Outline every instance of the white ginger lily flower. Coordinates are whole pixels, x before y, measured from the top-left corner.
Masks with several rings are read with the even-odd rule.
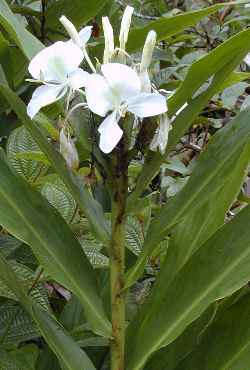
[[[61,16],[60,21],[61,22],[71,38],[72,39],[66,42],[68,43],[77,45],[82,52],[84,56],[92,71],[92,72],[96,72],[95,68],[90,59],[87,52],[86,47],[87,43],[89,40],[91,36],[92,32],[92,26],[87,26],[82,29],[78,34],[78,32],[72,22],[65,16]]]
[[[85,86],[88,73],[79,68],[79,66],[83,59],[83,55],[80,49],[72,43],[67,43],[59,41],[39,52],[32,60],[29,65],[28,69],[35,81],[43,83],[43,86],[38,87],[34,92],[30,101],[27,107],[27,113],[31,119],[38,113],[41,108],[50,104],[60,99],[66,94]]]
[[[155,151],[159,150],[162,155],[164,155],[167,146],[168,140],[168,134],[171,129],[171,124],[167,114],[163,114],[162,116],[161,114],[159,121],[159,125],[152,140],[150,144],[150,150]]]
[[[250,53],[248,53],[244,59],[244,61],[249,67],[250,65]]]
[[[148,69],[151,63],[152,59],[153,51],[155,47],[156,43],[157,35],[155,31],[151,30],[148,34],[145,42],[142,54],[142,57],[140,65],[140,75],[142,86],[143,91],[148,92],[152,91],[151,90],[151,85],[148,72]]]
[[[64,128],[62,128],[60,132],[60,138],[59,136],[60,142],[60,152],[64,158],[67,164],[70,169],[75,169],[75,170],[79,168],[79,159],[77,150],[74,142],[70,136],[70,134],[66,132]]]
[[[124,12],[121,23],[119,39],[120,44],[120,48],[124,50],[128,39],[128,35],[131,23],[132,16],[134,9],[133,7],[129,6],[127,6]]]
[[[125,9],[121,22],[120,32],[119,37],[120,49],[118,55],[121,62],[125,62],[125,55],[126,45],[130,28],[132,17],[132,13],[133,15],[134,8],[130,6],[127,6]]]
[[[74,43],[81,49],[85,48],[87,43],[89,40],[91,36],[92,32],[92,26],[87,26],[82,29],[78,32],[72,22],[67,19],[67,17],[63,15],[62,17],[61,15],[60,22],[61,22],[71,38],[71,40],[67,42],[72,43]]]
[[[115,147],[121,139],[123,132],[118,123],[120,118],[125,116],[126,113],[129,112],[140,118],[148,117],[158,115],[167,111],[166,99],[160,93],[146,93],[141,91],[141,82],[139,76],[132,68],[122,64],[116,63],[109,63],[101,66],[101,71],[103,75],[97,74],[90,75],[87,81],[86,88],[86,98],[90,110],[98,115],[104,117],[110,110],[111,112],[104,120],[98,128],[100,135],[100,149],[105,153],[110,153]]]
[[[111,25],[108,17],[102,17],[102,22],[104,35],[105,41],[105,46],[103,58],[103,63],[105,64],[111,62],[113,54],[114,54],[114,38],[112,25]]]

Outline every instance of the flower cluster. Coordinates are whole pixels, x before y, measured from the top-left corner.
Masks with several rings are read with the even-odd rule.
[[[94,66],[87,52],[87,44],[92,34],[92,27],[85,27],[78,33],[73,24],[63,15],[60,20],[70,36],[70,40],[65,42],[59,41],[50,46],[45,48],[34,57],[29,66],[29,71],[33,79],[29,81],[41,84],[34,92],[27,108],[28,115],[33,119],[40,109],[64,97],[67,103],[67,111],[71,99],[75,93],[81,93],[84,97],[86,103],[78,105],[104,118],[98,129],[100,136],[100,149],[105,153],[110,153],[120,141],[123,135],[122,118],[129,114],[134,116],[135,122],[146,117],[159,116],[159,125],[149,149],[156,150],[165,151],[170,124],[166,114],[167,110],[166,98],[153,88],[149,76],[148,69],[151,63],[152,55],[156,42],[156,34],[153,30],[149,32],[143,50],[141,63],[137,64],[133,63],[132,59],[126,51],[126,47],[133,10],[129,5],[125,10],[122,20],[119,38],[119,46],[115,47],[113,29],[107,16],[102,18],[105,43],[103,59],[103,64],[98,63]],[[73,143],[63,130],[61,136],[63,138],[64,148]],[[84,71],[80,66],[85,58],[91,72]]]

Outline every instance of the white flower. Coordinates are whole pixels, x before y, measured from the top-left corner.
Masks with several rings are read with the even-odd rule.
[[[102,17],[102,22],[104,34],[105,42],[105,46],[103,59],[103,63],[105,64],[110,62],[114,53],[114,40],[113,29],[111,25],[108,17]]]
[[[128,35],[131,23],[132,16],[134,9],[133,7],[129,6],[127,6],[124,12],[121,23],[120,34],[119,36],[120,48],[124,50],[128,39]]]
[[[140,65],[140,77],[143,91],[148,92],[152,91],[151,90],[151,84],[148,72],[148,69],[150,65],[152,58],[153,51],[156,43],[157,34],[153,30],[148,33],[144,46],[142,54],[142,57]]]
[[[60,132],[60,138],[59,136],[60,142],[60,152],[64,158],[67,164],[70,169],[78,169],[79,167],[79,159],[77,150],[75,145],[72,139],[71,138],[69,133],[65,133],[65,129],[63,127]]]
[[[250,65],[250,53],[248,53],[244,59],[244,61],[249,67]]]
[[[153,53],[156,43],[157,35],[155,31],[151,30],[148,34],[145,42],[142,54],[142,57],[140,65],[140,72],[145,72],[149,68],[152,58]]]
[[[71,40],[67,42],[72,42],[74,43],[81,49],[85,48],[87,43],[89,40],[91,36],[92,32],[92,26],[87,26],[82,29],[78,32],[75,27],[69,19],[68,20],[66,16],[61,16],[60,21],[61,22],[71,38]]]
[[[86,97],[89,108],[91,111],[103,117],[110,111],[112,111],[101,124],[98,129],[100,136],[100,148],[105,153],[110,153],[121,139],[123,132],[118,123],[120,118],[125,116],[126,112],[129,112],[140,118],[158,115],[167,111],[166,99],[160,93],[146,93],[141,91],[141,82],[137,73],[131,68],[125,65],[117,63],[109,63],[102,65],[101,70],[103,75],[97,74],[93,74],[89,76],[86,86]]]
[[[83,59],[83,55],[80,49],[73,43],[67,43],[59,41],[39,52],[31,61],[28,68],[30,73],[35,80],[44,84],[44,85],[37,88],[34,92],[27,108],[27,114],[32,118],[38,113],[41,108],[50,104],[58,100],[70,91],[81,88],[85,85],[88,73],[79,68],[78,68]]]
[[[150,146],[150,150],[155,151],[159,150],[162,155],[164,155],[167,146],[168,140],[168,134],[171,128],[170,120],[169,119],[167,115],[168,114],[163,114],[162,116],[161,114],[159,121],[159,125],[151,142]]]
[[[65,16],[63,16],[59,19],[67,31],[71,39],[65,43],[74,44],[79,47],[79,48],[82,52],[85,59],[94,73],[96,72],[95,68],[90,59],[87,52],[86,47],[87,43],[89,40],[91,36],[92,32],[92,26],[87,26],[82,29],[78,34],[78,32],[72,22],[68,20]]]

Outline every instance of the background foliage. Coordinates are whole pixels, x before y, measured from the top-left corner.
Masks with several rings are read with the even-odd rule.
[[[58,151],[60,103],[46,108],[32,122],[26,117],[26,105],[35,87],[26,81],[28,61],[45,45],[68,38],[58,20],[63,13],[79,28],[86,24],[93,25],[93,33],[89,49],[91,56],[101,58],[103,46],[101,16],[108,15],[118,36],[121,14],[128,2],[136,8],[128,43],[128,50],[138,62],[147,31],[156,29],[159,42],[154,54],[151,71],[152,81],[157,88],[174,92],[168,100],[169,113],[172,117],[186,101],[189,105],[175,118],[165,157],[149,151],[150,125],[141,130],[136,145],[136,153],[129,165],[129,198],[126,228],[127,306],[127,370],[247,370],[250,359],[249,311],[250,249],[249,209],[250,193],[249,171],[250,139],[250,69],[243,60],[250,49],[250,7],[238,4],[183,0],[86,1],[72,0],[12,1],[0,0],[0,149],[0,370],[109,369],[110,308],[109,303],[109,258],[106,246],[110,236],[110,197],[100,168],[107,170],[107,164],[96,148],[96,139],[93,135],[93,116],[83,113],[74,113],[71,122],[80,159],[80,168],[77,173],[69,171]]]

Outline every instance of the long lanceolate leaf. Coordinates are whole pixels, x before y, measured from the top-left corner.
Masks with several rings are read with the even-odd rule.
[[[214,13],[230,3],[225,3],[223,4],[217,4],[210,7],[189,12],[179,15],[171,17],[163,17],[158,20],[151,22],[145,26],[140,28],[131,30],[129,36],[127,47],[129,52],[134,52],[143,47],[145,40],[147,35],[150,30],[156,30],[158,40],[163,40],[168,38],[176,34],[181,32],[187,28],[193,26],[198,23],[201,19]]]
[[[171,114],[175,113],[184,103],[188,101],[188,105],[177,117],[173,123],[173,128],[170,132],[166,156],[169,153],[192,123],[195,118],[214,95],[221,89],[228,77],[236,67],[242,60],[250,48],[249,40],[250,36],[250,30],[245,30],[234,36],[212,51],[207,55],[192,65],[186,77],[181,85],[174,95],[168,100],[169,109]],[[139,196],[159,170],[161,164],[165,158],[158,153],[151,154],[146,161],[141,173],[138,178],[136,186],[130,197],[129,206],[132,208]],[[209,87],[204,92],[199,95],[194,97],[197,90],[211,77],[214,77]]]
[[[64,330],[60,324],[47,312],[36,303],[26,294],[12,269],[4,257],[0,253],[0,273],[1,279],[3,279],[5,283],[13,292],[18,298],[21,303],[37,324],[42,334],[51,348],[67,370],[77,370],[81,369],[86,370],[95,370],[95,368],[87,356],[76,343]]]
[[[79,243],[66,223],[48,202],[39,193],[34,190],[21,178],[15,176],[6,163],[2,159],[0,162],[0,224],[16,237],[30,245],[34,252],[51,276],[76,294],[83,305],[88,319],[93,329],[97,332],[105,336],[110,336],[110,326],[104,312],[100,298],[98,296],[94,272]]]
[[[158,214],[151,223],[144,245],[143,251],[134,267],[128,273],[126,286],[130,286],[142,272],[147,258],[162,239],[168,234],[169,230],[184,218],[191,210],[194,211],[205,203],[213,192],[218,192],[223,186],[221,179],[223,175],[227,178],[231,171],[232,166],[236,166],[236,160],[240,154],[238,154],[249,142],[250,133],[249,118],[249,110],[244,111],[213,137],[207,149],[200,157],[191,177],[186,185],[180,193],[167,203]],[[249,159],[248,154],[244,154],[241,159],[246,167]],[[235,162],[230,161],[235,157]]]
[[[250,330],[249,332],[250,319],[249,315],[250,309],[250,297],[248,294],[227,310],[207,331],[203,336],[200,345],[183,361],[179,365],[175,370],[199,370],[202,362],[202,370],[244,370],[250,361]]]
[[[25,28],[22,23],[20,23],[15,15],[11,11],[5,0],[0,0],[0,23],[3,28],[9,33],[10,37],[14,39],[14,40],[23,52],[28,59],[30,59],[36,55],[44,46],[40,41],[27,30]]]
[[[231,294],[249,281],[250,277],[250,230],[249,226],[250,212],[249,205],[229,223],[218,230],[192,257],[177,274],[171,284],[167,287],[163,269],[154,288],[154,292],[148,300],[141,311],[134,319],[129,327],[127,340],[129,359],[127,370],[140,370],[153,352],[173,341],[182,333],[189,324],[193,321],[214,301]]]
[[[52,146],[42,134],[37,124],[29,119],[26,113],[26,106],[18,96],[5,85],[0,85],[0,91],[7,100],[22,122],[29,131],[43,152],[45,153],[54,169],[61,178],[85,215],[88,219],[96,236],[106,244],[109,242],[109,229],[103,212],[100,205],[92,197],[80,178],[68,169],[65,162],[59,152],[55,151]]]

